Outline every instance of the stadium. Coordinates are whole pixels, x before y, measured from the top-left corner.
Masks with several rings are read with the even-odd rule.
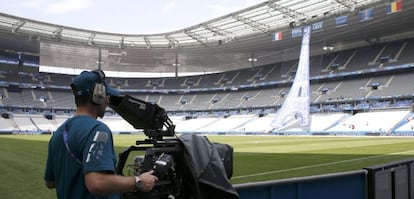
[[[109,84],[126,94],[164,108],[174,124],[176,134],[200,134],[234,146],[235,157],[233,182],[241,198],[413,198],[414,193],[411,139],[414,132],[413,107],[414,87],[410,84],[414,74],[414,25],[414,2],[410,0],[391,1],[379,0],[325,1],[321,0],[299,1],[276,0],[264,2],[184,29],[158,34],[125,34],[102,32],[69,27],[0,13],[0,84],[1,88],[0,109],[1,113],[0,124],[0,140],[4,148],[23,144],[24,148],[34,146],[40,151],[44,151],[42,143],[34,143],[41,138],[47,141],[50,134],[67,119],[71,117],[76,109],[69,84],[80,71],[99,68],[105,71]],[[109,107],[104,120],[124,148],[133,140],[144,137],[142,129],[136,129]],[[296,163],[279,168],[275,173],[271,167],[258,171],[242,171],[242,163],[257,168],[259,162],[267,163],[269,167],[290,156],[301,160],[320,153],[316,161],[308,164]],[[347,146],[340,152],[344,159],[329,155],[329,144],[333,147],[345,144],[369,150],[362,152]],[[275,176],[283,170],[318,170],[315,165],[321,166],[323,171]],[[9,198],[39,198],[3,191]],[[33,167],[43,171],[44,160],[33,160]],[[351,165],[341,165],[331,170],[335,165],[350,162],[365,161]],[[255,154],[257,158],[241,159],[247,153]],[[276,150],[281,150],[269,159],[265,157]],[[384,144],[384,148],[375,148],[373,143]],[[304,44],[305,35],[309,35],[309,45]],[[4,153],[0,157],[7,162],[8,154]],[[9,142],[7,138],[18,139],[17,143]],[[296,152],[295,147],[303,147],[303,152]],[[307,45],[308,57],[302,54]],[[37,188],[33,193],[46,194]],[[260,144],[264,149],[251,149]],[[355,150],[354,157],[346,153]],[[314,148],[315,154],[305,150]],[[34,174],[39,179],[41,174]]]

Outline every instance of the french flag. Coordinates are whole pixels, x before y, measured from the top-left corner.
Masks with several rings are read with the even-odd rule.
[[[278,41],[283,39],[283,33],[281,32],[275,32],[277,33],[272,33],[272,41]]]

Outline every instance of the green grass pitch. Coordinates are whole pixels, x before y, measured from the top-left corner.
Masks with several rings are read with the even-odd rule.
[[[316,175],[357,170],[370,166],[412,158],[414,154],[414,137],[325,137],[303,136],[208,136],[210,141],[229,144],[234,147],[234,171],[232,180],[233,184]],[[48,135],[0,135],[0,170],[1,174],[0,193],[0,198],[17,199],[39,199],[56,198],[54,190],[48,190],[44,185],[43,176],[47,150]],[[144,136],[132,135],[114,135],[116,151],[120,152],[127,147],[135,144],[135,140],[143,140]]]

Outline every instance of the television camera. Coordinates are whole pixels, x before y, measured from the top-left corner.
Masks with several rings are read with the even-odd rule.
[[[123,194],[123,198],[127,199],[142,198],[166,198],[199,199],[215,197],[218,198],[239,198],[238,194],[228,180],[232,177],[233,148],[229,145],[218,143],[210,143],[206,137],[200,136],[193,134],[183,135],[179,137],[175,137],[175,126],[167,115],[164,109],[155,104],[150,103],[133,97],[129,95],[123,96],[111,96],[109,100],[109,106],[136,129],[142,129],[147,138],[143,140],[137,140],[135,145],[129,147],[119,154],[119,159],[115,169],[117,174],[124,175],[124,169],[130,152],[135,151],[144,151],[144,156],[136,156],[132,165],[134,176],[153,169],[155,174],[159,180],[151,192],[141,192],[140,191]]]

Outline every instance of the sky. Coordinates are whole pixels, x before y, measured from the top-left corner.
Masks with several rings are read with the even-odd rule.
[[[133,34],[151,34],[164,33],[178,30],[202,23],[219,17],[265,1],[266,0],[0,0],[0,12],[12,15],[50,23],[78,28],[114,33]]]

